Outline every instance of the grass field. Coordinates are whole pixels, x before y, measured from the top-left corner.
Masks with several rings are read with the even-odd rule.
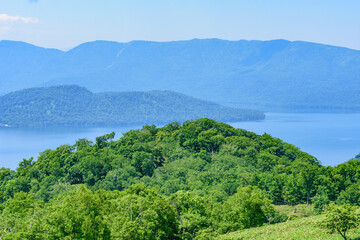
[[[255,239],[278,240],[298,240],[296,239],[305,240],[342,240],[343,238],[338,234],[331,234],[326,230],[320,227],[319,225],[323,218],[322,214],[321,216],[301,217],[306,216],[311,212],[311,207],[304,205],[298,205],[295,212],[291,218],[296,220],[291,220],[286,222],[272,225],[268,225],[260,227],[243,230],[219,236],[218,240],[240,240]],[[347,235],[349,239],[360,239],[360,229],[349,232]],[[293,210],[294,207],[282,206],[276,208],[280,211],[286,213]]]
[[[274,205],[274,208],[281,213],[283,213],[287,215],[290,219],[290,220],[301,219],[299,218],[309,217],[313,215],[313,209],[312,205],[300,204],[295,206],[283,205]]]

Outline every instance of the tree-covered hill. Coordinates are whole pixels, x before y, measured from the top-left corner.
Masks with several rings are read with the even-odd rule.
[[[226,107],[210,102],[197,99],[178,93],[170,91],[128,92],[108,92],[95,94],[81,87],[73,85],[60,86],[43,88],[32,88],[10,93],[4,96],[0,97],[0,123],[12,126],[96,126],[130,124],[162,123],[174,121],[183,121],[203,117],[207,117],[227,122],[253,120],[260,120],[265,117],[263,113],[259,111]]]
[[[119,139],[115,141],[115,132],[98,137],[94,143],[85,139],[80,139],[73,145],[64,145],[52,150],[48,149],[41,153],[38,159],[23,159],[16,171],[0,168],[0,236],[4,239],[201,239],[218,239],[221,234],[286,221],[291,219],[274,205],[286,204],[292,206],[299,204],[313,204],[314,214],[321,214],[331,201],[341,204],[360,206],[359,180],[360,172],[360,161],[354,159],[334,167],[323,167],[314,157],[283,141],[267,134],[259,135],[208,119],[197,119],[182,123],[174,122],[159,128],[147,125],[141,129],[128,131]]]
[[[0,41],[0,94],[31,87],[70,84],[83,86],[94,92],[111,91],[131,91],[172,90],[203,99],[230,106],[260,109],[266,111],[339,112],[360,112],[360,51],[309,42],[279,40],[265,41],[228,41],[216,39],[196,39],[187,41],[162,42],[135,41],[127,43],[100,41],[84,43],[66,52],[53,49],[47,49],[20,42]]]

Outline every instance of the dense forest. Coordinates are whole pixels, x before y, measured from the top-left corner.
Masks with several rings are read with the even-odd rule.
[[[0,95],[30,87],[76,84],[95,92],[112,91],[128,91],[171,90],[224,105],[244,108],[259,109],[265,111],[334,112],[360,112],[360,51],[346,48],[308,42],[280,40],[262,41],[229,41],[218,39],[192,39],[194,40],[165,42],[137,41],[122,43],[107,41],[98,41],[84,43],[66,52],[54,49],[47,49],[22,42],[8,41],[0,41]]]
[[[127,132],[116,141],[114,132],[97,137],[95,142],[80,138],[74,145],[63,145],[53,150],[48,149],[42,152],[36,161],[32,158],[21,161],[16,171],[4,168],[0,168],[0,239],[199,239],[217,239],[222,234],[264,225],[280,223],[289,220],[288,216],[277,210],[280,205],[294,206],[298,204],[312,204],[315,214],[321,214],[330,202],[346,206],[360,206],[359,183],[360,161],[356,158],[334,167],[322,166],[316,158],[302,151],[298,148],[268,134],[259,135],[242,129],[237,129],[226,124],[203,118],[182,123],[174,122],[159,128],[153,125],[146,125],[140,129]]]
[[[178,93],[170,91],[128,92],[107,92],[95,94],[81,87],[74,85],[64,85],[64,86],[33,88],[10,93],[4,96],[0,97],[0,125],[41,127],[58,126],[103,126],[126,125],[161,124],[176,121],[184,121],[188,119],[195,119],[201,117],[208,117],[216,120],[230,122],[253,120],[262,120],[265,116],[263,112],[252,110],[226,107],[210,102],[197,99]]]

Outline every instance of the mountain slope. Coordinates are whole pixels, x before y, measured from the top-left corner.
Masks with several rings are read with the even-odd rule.
[[[130,124],[159,123],[170,121],[183,121],[189,118],[210,117],[227,121],[259,120],[264,118],[264,114],[259,111],[232,108],[222,106],[209,102],[193,98],[185,95],[170,91],[132,92],[108,92],[95,94],[84,88],[74,85],[68,85],[66,86],[60,86],[44,88],[32,88],[10,93],[4,96],[0,97],[0,123],[15,126],[63,126],[94,125],[98,126],[105,125]]]
[[[19,48],[9,48],[10,42],[0,41],[0,81],[3,93],[13,90],[33,86],[68,84],[78,84],[94,91],[127,91],[172,90],[203,99],[238,107],[256,108],[268,111],[300,111],[311,112],[360,111],[360,51],[320,44],[299,41],[293,42],[283,40],[261,41],[228,41],[216,39],[195,39],[190,41],[160,42],[137,41],[122,43],[100,41],[85,43],[67,52],[63,52],[50,49],[44,49],[33,46],[33,53]],[[36,61],[36,67],[32,66],[31,53]],[[12,52],[5,59],[4,51]],[[16,44],[29,46],[24,43]],[[21,58],[25,53],[26,59]],[[7,65],[3,65],[6,59]],[[43,56],[44,51],[47,55]]]

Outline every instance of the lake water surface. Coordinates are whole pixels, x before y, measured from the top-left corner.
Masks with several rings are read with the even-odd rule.
[[[319,159],[323,165],[329,165],[333,166],[348,160],[360,152],[360,114],[302,114],[266,113],[266,120],[255,122],[245,122],[231,123],[231,125],[237,128],[241,128],[261,134],[265,132],[297,146],[302,150],[311,154]],[[53,149],[64,144],[74,144],[77,139],[84,138],[94,141],[96,137],[115,131],[116,133],[115,139],[119,139],[122,133],[131,129],[135,129],[142,126],[128,127],[80,128],[47,128],[43,129],[35,128],[0,128],[0,167],[6,167],[14,169],[23,158],[38,157],[39,153],[47,149]]]
[[[243,128],[247,130],[255,132],[259,134],[268,133],[298,147],[303,151],[309,153],[317,158],[324,165],[333,166],[346,161],[354,157],[360,152],[360,114],[295,114],[273,113],[267,113],[265,121],[255,122],[246,122],[232,123],[231,125],[237,128]]]

